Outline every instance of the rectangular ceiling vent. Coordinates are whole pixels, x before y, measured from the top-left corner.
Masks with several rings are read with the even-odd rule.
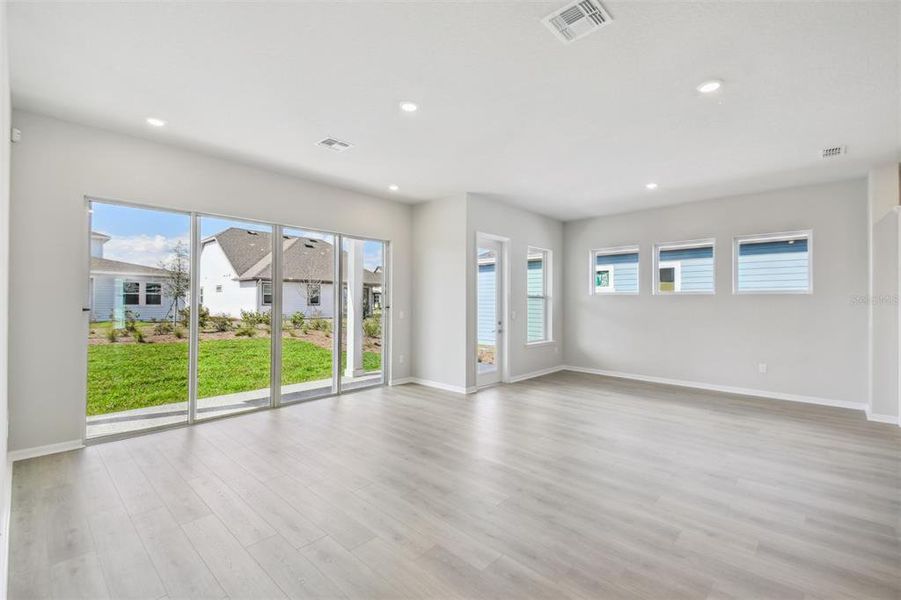
[[[338,152],[342,152],[352,147],[352,144],[344,141],[339,140],[335,138],[328,137],[320,141],[316,144],[322,147]]]
[[[835,146],[822,149],[822,158],[827,159],[837,157],[842,155],[847,154],[847,146]]]
[[[568,44],[585,36],[599,29],[613,20],[609,14],[597,0],[576,0],[545,17],[542,21],[563,43]]]

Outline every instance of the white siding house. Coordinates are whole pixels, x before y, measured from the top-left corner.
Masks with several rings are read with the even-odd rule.
[[[202,240],[200,263],[200,302],[212,314],[239,318],[242,310],[248,311],[267,312],[271,309],[271,233],[230,228]],[[284,236],[283,250],[284,254],[283,314],[303,313],[307,316],[333,317],[334,295],[334,257],[332,244],[320,239]],[[380,305],[382,272],[374,271],[364,270],[364,313],[368,314]],[[346,253],[342,253],[342,260],[346,262]]]
[[[160,268],[108,259],[103,256],[103,245],[110,240],[110,236],[97,232],[91,232],[91,264],[90,273],[91,321],[124,321],[126,311],[132,311],[139,320],[145,321],[171,319],[174,312],[184,306],[174,306],[172,298],[165,295],[166,272]]]

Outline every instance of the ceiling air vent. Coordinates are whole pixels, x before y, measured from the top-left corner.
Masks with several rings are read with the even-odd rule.
[[[352,147],[352,144],[339,140],[335,138],[328,137],[324,139],[319,141],[317,145],[324,147],[337,152],[342,152]]]
[[[835,146],[822,149],[822,158],[825,159],[837,157],[843,155],[847,153],[847,146]]]
[[[545,17],[542,21],[563,43],[568,44],[597,30],[612,21],[612,18],[597,0],[577,0],[569,4]]]

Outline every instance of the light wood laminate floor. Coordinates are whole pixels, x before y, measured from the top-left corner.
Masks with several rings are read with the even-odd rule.
[[[83,450],[15,463],[10,566],[10,598],[512,598],[901,598],[901,431],[895,426],[867,422],[859,412],[644,384],[575,373],[560,373],[517,384],[492,388],[467,397],[412,385],[378,389],[90,447]]]

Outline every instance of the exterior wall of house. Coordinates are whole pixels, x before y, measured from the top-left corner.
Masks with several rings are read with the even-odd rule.
[[[259,309],[260,302],[256,281],[238,281],[235,271],[219,245],[215,242],[209,242],[203,246],[201,253],[200,264],[199,284],[202,291],[202,304],[209,310],[211,315],[226,315],[236,318],[240,316],[241,310],[251,311]]]
[[[308,317],[317,315],[326,318],[332,318],[334,313],[334,286],[331,284],[322,284],[320,292],[320,302],[318,306],[308,306],[306,302],[305,284],[298,282],[286,282],[283,287],[283,314],[290,315],[296,312],[301,312]]]
[[[162,278],[108,274],[93,274],[91,278],[92,292],[91,321],[109,321],[112,314],[116,320],[123,319],[125,310],[130,310],[138,314],[138,319],[143,321],[171,319],[172,315],[170,310],[178,310],[172,307],[172,298],[163,295],[160,305],[146,305],[146,283],[163,283]],[[123,286],[125,281],[138,281],[140,286],[139,305],[124,305]]]

